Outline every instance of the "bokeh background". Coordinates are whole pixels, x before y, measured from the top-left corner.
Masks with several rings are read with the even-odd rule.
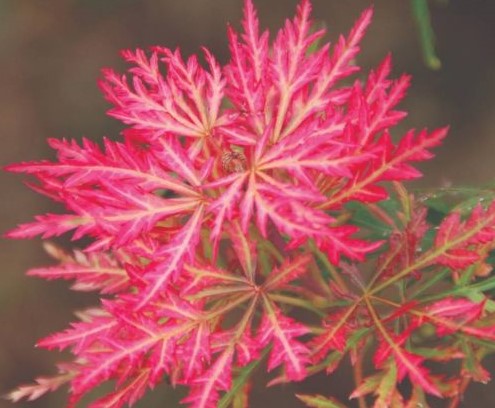
[[[79,138],[83,136],[98,139],[103,136],[118,137],[121,125],[104,114],[108,106],[101,96],[96,84],[101,68],[108,66],[125,69],[117,54],[120,49],[155,45],[180,46],[185,55],[197,52],[204,45],[211,49],[223,63],[227,60],[226,23],[239,27],[243,0],[0,0],[0,164],[53,157],[45,142],[47,137]],[[432,19],[437,38],[437,48],[444,67],[438,71],[431,71],[423,64],[409,0],[376,0],[374,22],[366,37],[358,63],[366,70],[377,65],[389,50],[394,54],[396,76],[405,71],[414,75],[408,99],[400,105],[411,113],[401,128],[451,125],[450,135],[434,161],[421,166],[426,175],[422,185],[436,186],[450,184],[481,184],[495,181],[495,0],[457,0],[431,2]],[[48,283],[24,276],[24,270],[51,262],[42,250],[40,240],[20,242],[0,239],[0,394],[39,375],[53,373],[52,364],[65,356],[32,348],[37,339],[65,327],[73,317],[73,311],[92,304],[96,298],[69,292],[65,283]],[[1,171],[0,229],[2,233],[36,214],[60,210],[52,203],[23,186],[19,177]],[[293,391],[334,394],[344,402],[352,386],[349,373],[345,369],[330,379],[323,377],[290,387],[279,387],[266,391],[259,387],[253,394],[253,407],[301,407],[292,397]],[[371,3],[366,0],[313,0],[315,19],[326,23],[331,40],[340,32],[346,32],[362,10]],[[297,0],[257,0],[262,26],[275,30],[294,12]],[[495,406],[495,384],[471,386],[463,407],[486,408]],[[174,407],[179,397],[164,385],[148,396],[138,407]],[[17,407],[55,408],[64,406],[65,392],[61,391],[32,403],[22,402]],[[14,407],[9,403],[0,399],[0,407]],[[495,363],[488,361],[489,368],[495,373]]]

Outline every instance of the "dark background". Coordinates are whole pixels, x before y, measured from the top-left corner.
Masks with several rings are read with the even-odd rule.
[[[105,135],[116,137],[121,129],[120,124],[104,115],[107,106],[95,84],[101,68],[107,66],[125,68],[118,56],[119,49],[153,45],[180,46],[185,55],[197,52],[204,44],[224,63],[227,59],[226,23],[231,22],[237,29],[241,18],[242,0],[0,0],[0,164],[53,157],[45,142],[47,137],[79,138],[85,136],[98,139]],[[495,179],[495,98],[495,0],[452,0],[448,2],[432,2],[432,17],[443,67],[439,72],[424,67],[408,0],[375,0],[375,20],[363,44],[363,50],[358,60],[365,72],[378,64],[389,50],[393,53],[395,64],[394,75],[406,72],[413,74],[413,84],[407,99],[401,106],[411,113],[401,128],[451,125],[450,135],[434,161],[421,166],[426,175],[422,185],[475,184],[489,183]],[[54,373],[52,365],[64,356],[32,348],[36,340],[62,328],[73,318],[73,311],[91,304],[95,298],[67,291],[67,284],[45,282],[23,276],[26,269],[51,262],[41,249],[41,241],[10,241],[2,239],[0,243],[1,268],[0,295],[0,394],[21,383],[30,382],[35,376]],[[0,207],[0,232],[4,232],[34,215],[57,210],[52,203],[23,186],[19,177],[0,171],[1,194]],[[293,391],[332,394],[344,401],[352,388],[350,373],[344,371],[329,379],[324,377],[291,387],[278,387],[265,391],[258,389],[253,395],[252,407],[284,406],[289,407],[302,406],[292,398]],[[347,32],[358,15],[371,2],[363,0],[313,0],[315,20],[326,22],[331,40],[340,32]],[[286,17],[292,17],[297,1],[277,0],[257,0],[262,26],[275,30]],[[469,389],[463,407],[495,407],[495,386],[478,384]],[[160,387],[137,406],[142,407],[174,406],[178,397],[165,387]],[[58,408],[64,406],[65,396],[63,390],[33,403],[21,402],[18,407]],[[0,407],[13,407],[10,403],[0,400]]]

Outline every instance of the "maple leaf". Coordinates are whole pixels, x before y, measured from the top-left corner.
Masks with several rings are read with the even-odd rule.
[[[125,123],[133,126],[133,135],[139,133],[139,137],[148,141],[158,138],[165,133],[178,134],[203,141],[218,126],[227,121],[223,115],[219,117],[219,110],[222,99],[224,84],[218,64],[210,53],[205,50],[205,56],[209,65],[210,73],[203,69],[197,60],[196,56],[192,56],[187,62],[183,61],[178,50],[174,52],[164,47],[156,47],[150,59],[142,50],[131,51],[127,50],[122,53],[123,57],[135,66],[130,70],[132,77],[132,86],[128,84],[125,76],[120,76],[110,69],[104,71],[105,81],[99,82],[107,99],[116,106],[109,113]],[[166,78],[161,74],[159,66],[160,60],[166,64],[168,70]],[[191,152],[198,148],[193,142]]]
[[[393,135],[392,130],[407,114],[396,109],[411,82],[407,75],[391,80],[390,55],[365,79],[350,80],[359,69],[355,62],[361,41],[372,19],[372,8],[364,11],[347,36],[340,36],[334,45],[323,42],[326,30],[313,30],[310,0],[301,0],[293,20],[287,20],[272,40],[261,28],[252,0],[245,0],[241,32],[227,28],[231,60],[222,67],[206,48],[202,60],[195,55],[184,59],[179,51],[157,46],[149,50],[122,51],[130,67],[124,76],[106,68],[99,86],[112,106],[108,114],[126,124],[122,141],[103,139],[102,148],[96,142],[48,139],[57,156],[55,161],[22,162],[5,169],[35,177],[29,187],[64,205],[66,213],[41,215],[7,233],[10,238],[52,237],[71,232],[81,249],[65,251],[50,243],[45,247],[60,264],[31,270],[27,273],[46,279],[72,279],[74,290],[100,292],[100,306],[81,312],[69,328],[39,340],[40,347],[70,351],[74,358],[53,377],[43,377],[8,394],[11,400],[34,399],[68,382],[70,389],[68,406],[73,407],[94,388],[111,381],[114,389],[89,405],[94,408],[131,406],[163,379],[190,390],[183,402],[194,408],[211,408],[232,403],[247,407],[252,374],[258,365],[279,372],[268,384],[302,380],[319,371],[333,372],[348,353],[359,383],[350,398],[376,397],[374,406],[409,406],[426,401],[426,395],[455,399],[461,378],[487,382],[489,375],[480,362],[495,340],[493,305],[488,292],[495,287],[494,279],[475,280],[491,271],[490,253],[495,247],[495,205],[475,207],[465,219],[455,210],[433,225],[427,211],[400,183],[422,176],[413,163],[428,160],[447,133],[447,128]],[[459,373],[452,379],[436,374],[436,364],[461,358]],[[331,397],[299,395],[310,406],[342,406]],[[397,385],[407,376],[413,384],[411,395],[405,398]],[[375,372],[362,379],[362,364],[371,355]],[[378,234],[368,216],[377,217],[384,226]],[[354,201],[364,219],[358,220],[350,201]]]
[[[6,395],[5,398],[13,402],[17,402],[23,399],[27,399],[29,402],[37,399],[48,392],[52,392],[68,382],[72,379],[77,371],[76,367],[69,364],[59,364],[58,367],[59,375],[48,377],[40,377],[36,378],[35,383],[27,385],[20,386]]]
[[[435,239],[435,245],[441,253],[435,260],[435,262],[448,266],[454,269],[460,269],[472,264],[480,260],[480,253],[484,252],[480,249],[486,246],[492,249],[493,241],[495,234],[494,222],[495,212],[495,205],[492,205],[485,211],[480,204],[473,210],[468,220],[462,221],[459,213],[455,212],[449,215],[442,221]]]
[[[314,175],[317,170],[337,177],[351,177],[349,166],[369,159],[368,152],[359,156],[347,154],[340,144],[340,138],[344,124],[335,124],[333,120],[326,121],[309,114],[319,109],[324,110],[332,100],[330,86],[336,81],[355,71],[347,67],[370,20],[371,12],[364,13],[347,40],[342,39],[330,63],[324,57],[328,50],[328,44],[313,54],[308,52],[313,43],[323,35],[324,31],[310,32],[310,2],[301,2],[293,22],[287,21],[286,26],[280,30],[274,43],[274,54],[270,55],[266,49],[266,34],[259,35],[257,16],[249,0],[245,10],[243,44],[239,40],[238,36],[231,28],[229,35],[232,60],[226,68],[227,82],[226,91],[237,108],[248,109],[249,114],[238,117],[236,130],[224,130],[233,150],[238,149],[246,159],[246,164],[233,174],[227,174],[213,185],[225,187],[225,192],[210,206],[217,216],[214,235],[218,235],[221,222],[225,217],[231,218],[237,209],[241,216],[242,227],[245,231],[256,210],[255,223],[265,236],[268,218],[282,232],[299,244],[309,237],[315,238],[322,248],[339,247],[332,255],[332,259],[337,259],[341,252],[352,257],[361,257],[360,252],[349,237],[355,230],[328,228],[334,220],[314,206],[325,199],[319,191]],[[310,88],[314,90],[309,96],[302,90]],[[327,75],[320,75],[323,69],[329,71]]]
[[[266,301],[265,306],[266,311],[259,329],[259,335],[258,340],[262,345],[266,345],[273,341],[274,346],[268,361],[268,370],[272,370],[283,363],[286,375],[288,379],[298,381],[303,379],[308,375],[305,367],[309,361],[308,355],[310,350],[302,343],[294,339],[308,333],[308,329],[301,324],[297,324],[291,319],[283,316],[280,311]]]
[[[129,276],[122,264],[132,260],[123,253],[116,252],[117,260],[108,254],[100,253],[85,254],[80,251],[74,251],[73,255],[65,253],[63,250],[50,243],[46,243],[45,248],[49,254],[60,261],[60,265],[43,268],[34,268],[29,270],[26,274],[50,280],[57,279],[75,280],[71,288],[80,291],[88,291],[99,290],[102,294],[122,292],[129,287]]]

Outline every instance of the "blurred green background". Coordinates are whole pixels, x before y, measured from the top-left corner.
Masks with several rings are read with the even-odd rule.
[[[107,66],[125,69],[117,54],[120,49],[155,45],[180,46],[185,55],[197,52],[202,45],[207,46],[224,63],[228,57],[225,25],[229,22],[239,28],[243,0],[0,0],[0,87],[1,165],[19,161],[54,157],[45,144],[46,137],[117,137],[122,125],[104,115],[108,106],[100,95],[96,82],[101,68]],[[366,38],[358,62],[366,71],[377,65],[389,50],[394,54],[394,76],[406,71],[413,75],[412,89],[401,107],[411,112],[399,131],[412,127],[451,125],[450,135],[434,161],[421,166],[426,175],[422,185],[483,184],[495,179],[495,0],[458,0],[430,2],[432,19],[437,39],[437,51],[444,65],[440,71],[431,71],[423,63],[416,27],[408,0],[375,0],[375,18]],[[73,311],[92,304],[94,297],[69,292],[65,283],[51,283],[24,276],[24,270],[51,262],[41,249],[41,241],[11,241],[0,239],[2,273],[0,285],[0,394],[39,375],[54,373],[52,364],[65,356],[33,348],[36,340],[52,332],[63,329],[73,317]],[[20,177],[1,172],[0,231],[4,232],[36,214],[60,210],[54,204],[23,186]],[[350,373],[344,369],[329,379],[322,377],[289,387],[277,387],[266,391],[260,386],[253,393],[252,406],[261,408],[270,406],[301,407],[292,396],[294,391],[332,394],[344,401],[352,388]],[[331,40],[340,32],[347,32],[358,15],[371,2],[364,0],[313,0],[315,19],[326,23]],[[275,30],[294,12],[297,0],[257,0],[262,26]],[[495,406],[495,384],[471,386],[462,406],[478,408]],[[138,407],[175,407],[178,396],[163,385],[148,396]],[[61,391],[32,403],[22,402],[17,407],[56,408],[64,406],[65,392]],[[9,403],[0,399],[0,407],[14,407]],[[488,365],[495,373],[495,363],[488,361]]]

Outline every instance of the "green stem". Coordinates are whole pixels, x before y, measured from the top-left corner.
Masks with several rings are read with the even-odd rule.
[[[411,6],[419,32],[423,55],[424,62],[430,69],[437,70],[441,68],[441,62],[436,53],[434,44],[435,38],[431,23],[431,18],[427,0],[412,0]]]
[[[307,310],[312,311],[319,316],[324,317],[328,315],[324,311],[317,308],[307,301],[306,300],[293,297],[280,294],[270,294],[269,296],[273,301],[282,303],[297,307],[303,308]]]

